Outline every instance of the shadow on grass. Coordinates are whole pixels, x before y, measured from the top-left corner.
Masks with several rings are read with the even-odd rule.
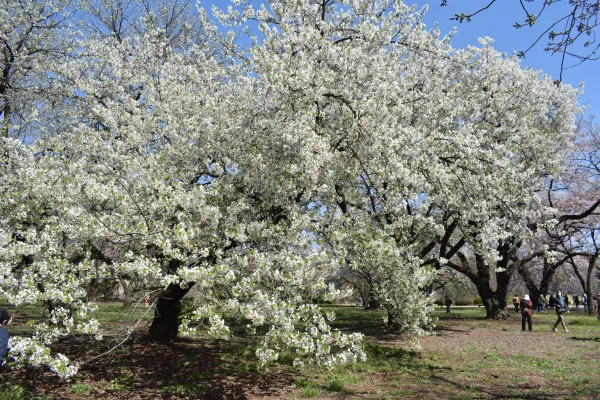
[[[382,345],[376,344],[378,343],[367,342],[365,348],[370,355],[380,359],[390,360],[398,362],[399,361],[409,361],[421,358],[421,354],[417,351],[400,348],[393,348]]]
[[[487,388],[477,385],[465,385],[450,379],[442,375],[434,374],[431,379],[441,385],[448,385],[453,387],[458,390],[468,392],[474,396],[474,398],[515,399],[540,400],[557,399],[562,399],[563,397],[559,395],[554,396],[545,391],[541,390],[537,387],[527,384],[520,386],[515,386],[511,385],[503,388],[503,392],[492,391]]]
[[[577,341],[591,341],[600,342],[600,337],[571,337],[568,339],[572,340]]]
[[[444,314],[438,315],[441,321],[446,320],[492,320],[487,318],[486,318],[485,314],[483,315],[465,315],[454,313],[450,313],[452,314]]]
[[[462,327],[454,327],[446,326],[441,324],[436,326],[435,331],[434,329],[436,335],[442,336],[446,336],[450,333],[463,333],[469,331],[470,331],[470,329],[460,326]]]
[[[248,354],[248,345],[237,342],[205,341],[181,339],[169,344],[148,342],[143,335],[137,335],[107,356],[86,363],[80,366],[79,374],[72,380],[61,380],[52,371],[37,369],[32,377],[32,371],[15,370],[4,373],[0,380],[25,387],[34,398],[51,395],[57,398],[106,399],[126,398],[131,399],[190,399],[245,399],[249,397],[274,395],[293,382],[294,376],[288,372],[269,371],[267,375],[256,372],[254,368],[253,355]],[[90,338],[79,338],[63,341],[56,350],[74,358],[88,358],[105,350],[106,343],[99,343]],[[78,398],[73,391],[73,386],[87,387],[86,394]]]

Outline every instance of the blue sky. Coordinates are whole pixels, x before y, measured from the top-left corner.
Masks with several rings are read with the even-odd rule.
[[[519,50],[526,49],[556,19],[564,10],[562,3],[556,3],[546,10],[542,16],[533,27],[514,28],[513,24],[518,21],[523,22],[524,15],[518,1],[514,0],[510,1],[506,0],[498,1],[488,9],[474,17],[471,22],[460,23],[449,19],[456,13],[470,13],[476,10],[478,5],[488,4],[486,0],[469,1],[459,0],[448,0],[448,6],[440,7],[441,0],[428,1],[406,0],[406,4],[416,4],[419,8],[429,3],[429,10],[424,20],[428,27],[433,27],[434,21],[438,22],[442,33],[448,33],[454,26],[459,29],[453,40],[454,47],[461,48],[471,45],[478,45],[477,38],[487,36],[495,39],[494,48],[510,55]],[[576,67],[563,71],[563,82],[576,86],[584,81],[584,92],[579,103],[589,105],[586,114],[596,114],[600,119],[600,61],[588,61]],[[547,42],[544,38],[522,61],[522,65],[541,71],[557,79],[560,71],[560,55],[553,56],[543,50]]]
[[[437,21],[443,35],[449,33],[455,26],[459,30],[454,36],[452,45],[456,48],[463,48],[469,45],[479,46],[478,38],[488,36],[495,40],[494,45],[496,49],[509,55],[528,48],[558,17],[565,15],[568,2],[558,2],[547,8],[534,26],[517,29],[512,26],[516,22],[523,22],[525,17],[518,0],[498,0],[490,8],[475,16],[471,22],[460,22],[449,19],[457,13],[472,13],[490,0],[448,0],[445,7],[440,6],[442,0],[405,0],[406,4],[417,5],[418,10],[429,3],[429,10],[424,18],[428,28],[432,28]],[[582,82],[584,83],[584,92],[580,99],[580,104],[588,106],[586,115],[597,115],[600,121],[600,73],[600,61],[589,61],[563,72],[563,82],[576,87]],[[560,71],[560,55],[552,55],[544,51],[547,40],[542,39],[527,55],[522,61],[522,66],[534,69],[558,79]],[[211,3],[224,10],[230,4],[229,0],[204,0],[203,4],[209,7]],[[529,11],[537,11],[533,6],[540,4],[541,0],[524,3],[533,8]]]

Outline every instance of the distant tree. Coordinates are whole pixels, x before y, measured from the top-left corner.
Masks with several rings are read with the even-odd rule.
[[[0,135],[5,138],[11,137],[30,142],[48,129],[53,107],[60,103],[52,86],[53,78],[48,68],[53,63],[68,56],[71,50],[67,30],[67,25],[70,18],[69,8],[74,0],[47,0],[41,1],[21,0],[3,1],[0,5]],[[41,103],[50,103],[50,107],[42,108]]]
[[[442,268],[432,282],[432,288],[438,296],[438,300],[444,296],[442,295],[448,295],[453,299],[468,297],[473,297],[477,294],[471,281],[464,275],[450,268]]]
[[[537,24],[546,10],[550,7],[558,8],[562,6],[563,13],[556,19],[547,23],[547,28],[527,48],[520,51],[519,55],[523,57],[541,41],[547,40],[545,50],[546,51],[560,56],[560,80],[565,69],[586,61],[597,61],[599,57],[600,40],[596,36],[596,31],[600,22],[599,17],[600,3],[596,0],[556,0],[521,0],[516,7],[520,7],[523,17],[512,25],[517,29]],[[469,12],[456,13],[451,19],[460,22],[469,22],[480,13],[492,8],[493,4],[499,7],[507,7],[507,1],[503,0],[501,6],[497,0],[480,0],[481,7]],[[446,6],[449,0],[442,0],[441,6]],[[574,60],[571,65],[569,60]]]
[[[584,292],[590,295],[593,272],[600,249],[598,240],[600,196],[598,181],[600,170],[600,142],[598,125],[594,121],[594,117],[579,120],[572,139],[572,151],[568,158],[563,173],[549,179],[546,188],[541,194],[542,202],[547,209],[543,218],[548,224],[534,223],[530,225],[538,231],[535,241],[523,247],[521,253],[532,255],[531,264],[521,263],[518,270],[534,300],[541,295],[546,295],[557,272],[567,266],[571,266],[571,272],[579,282]]]
[[[600,253],[600,125],[591,117],[580,122],[574,141],[574,150],[572,155],[569,159],[568,168],[558,185],[562,190],[557,191],[552,206],[562,211],[563,215],[558,217],[560,224],[560,232],[554,236],[563,238],[555,248],[560,257],[566,258],[579,282],[583,291],[591,298],[592,292],[592,282]]]

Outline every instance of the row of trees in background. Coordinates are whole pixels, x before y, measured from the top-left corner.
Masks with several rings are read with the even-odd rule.
[[[597,263],[598,255],[598,208],[600,204],[598,182],[598,156],[600,128],[591,118],[579,121],[574,132],[572,150],[567,161],[565,170],[561,175],[547,179],[545,188],[539,191],[540,201],[545,207],[545,213],[538,218],[524,221],[524,225],[532,231],[527,239],[512,237],[507,241],[499,241],[498,250],[502,257],[494,264],[478,263],[476,255],[470,258],[458,251],[456,259],[446,263],[451,271],[441,270],[431,286],[440,293],[462,294],[467,297],[473,297],[473,289],[485,305],[488,317],[495,318],[505,314],[506,300],[514,293],[528,293],[536,304],[541,295],[545,296],[567,284],[577,293],[585,294],[593,299],[598,291],[597,280],[600,276]],[[361,290],[366,293],[364,279],[360,283]],[[559,271],[563,276],[557,278]]]
[[[595,214],[593,167],[572,154],[591,154],[597,129],[574,131],[578,91],[520,66],[516,58],[506,58],[483,40],[480,47],[456,50],[437,30],[426,31],[419,12],[399,1],[276,0],[263,3],[235,2],[228,10],[196,11],[187,1],[19,0],[17,5],[0,4],[2,59],[0,85],[2,147],[0,207],[0,288],[13,305],[43,302],[50,312],[31,338],[14,338],[11,353],[21,363],[48,364],[64,376],[77,370],[63,355],[52,356],[47,346],[65,334],[99,332],[89,288],[113,279],[131,282],[147,293],[154,291],[156,311],[149,335],[156,340],[170,340],[180,333],[204,329],[220,338],[231,335],[225,317],[242,321],[250,333],[263,332],[257,355],[261,366],[277,360],[281,351],[294,350],[299,365],[308,362],[331,366],[362,358],[361,335],[330,330],[331,317],[315,304],[347,295],[347,285],[359,287],[369,305],[387,308],[389,324],[408,337],[423,333],[429,324],[433,298],[429,289],[436,274],[451,267],[474,282],[491,317],[506,309],[506,286],[516,272],[529,273],[533,284],[543,291],[543,278],[561,264],[590,258],[590,224]],[[181,319],[181,299],[196,286],[194,312]],[[542,281],[532,272],[544,260]],[[586,180],[575,169],[589,168]]]

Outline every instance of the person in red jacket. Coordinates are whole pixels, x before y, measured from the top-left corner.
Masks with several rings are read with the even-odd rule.
[[[522,331],[525,332],[525,325],[526,319],[528,324],[528,330],[532,332],[532,307],[533,305],[527,293],[523,298],[520,303],[521,312],[522,316]]]

